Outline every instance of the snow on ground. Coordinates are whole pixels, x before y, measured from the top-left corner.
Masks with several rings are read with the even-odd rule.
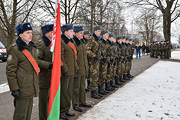
[[[90,110],[80,116],[78,120],[180,120],[180,63],[174,62],[160,61],[136,77],[130,82],[102,101],[96,105]]]
[[[171,55],[171,59],[179,59],[180,61],[180,51],[173,51]]]

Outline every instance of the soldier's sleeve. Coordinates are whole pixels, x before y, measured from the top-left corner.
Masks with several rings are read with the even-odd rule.
[[[7,60],[6,73],[7,78],[10,89],[10,91],[18,90],[19,88],[19,86],[17,80],[17,75],[16,73],[18,65],[18,58],[17,51],[13,48],[16,46],[10,46],[9,50],[8,48],[8,54],[9,52]]]
[[[49,68],[50,62],[46,61],[43,60],[44,51],[43,53],[44,49],[44,48],[41,42],[39,42],[36,44],[38,49],[38,55],[37,53],[38,61],[37,59],[38,63],[38,64],[41,70],[42,69],[48,70]]]
[[[92,45],[93,43],[91,39],[90,40],[90,41],[87,46],[87,54],[88,58],[93,58],[97,56],[96,54],[92,52]]]
[[[61,45],[61,59],[63,64],[63,66],[62,66],[62,73],[65,73],[68,72],[69,70],[68,70],[68,67],[66,63],[65,58],[64,58],[64,45],[63,44]],[[62,43],[62,42],[61,42]]]

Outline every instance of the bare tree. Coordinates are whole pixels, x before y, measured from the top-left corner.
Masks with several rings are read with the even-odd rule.
[[[160,21],[160,17],[157,16],[155,10],[149,9],[141,11],[142,15],[141,16],[136,18],[136,23],[138,26],[138,31],[142,34],[144,39],[145,39],[146,43],[154,41],[154,39],[156,35],[156,33],[158,33],[160,26],[161,28]]]
[[[134,6],[150,6],[156,8],[156,9],[161,11],[163,18],[163,28],[164,38],[170,42],[171,42],[171,23],[173,23],[180,15],[180,1],[178,0],[153,0],[155,1],[149,0],[136,0],[129,2],[130,1],[124,2]]]
[[[13,0],[13,2],[9,0],[0,0],[0,29],[3,34],[7,39],[7,46],[9,46],[12,42],[14,38],[15,34],[15,30],[14,30],[16,23],[17,23],[17,19],[21,17],[21,21],[18,21],[19,22],[25,22],[28,18],[37,0],[32,1],[28,0],[29,1],[17,0]]]

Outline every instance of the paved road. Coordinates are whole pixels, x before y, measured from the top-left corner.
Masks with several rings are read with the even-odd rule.
[[[5,72],[6,68],[6,62],[2,62],[0,59],[0,84],[8,82],[7,81],[6,74],[6,70]]]
[[[0,94],[0,120],[12,120],[13,110],[14,112],[13,102],[13,98],[10,94],[10,92],[7,92]],[[132,69],[131,71],[132,75],[136,76],[141,73],[145,70],[147,69],[158,61],[160,59],[149,58],[149,56],[142,56],[142,58],[140,59],[134,59],[132,64]],[[38,120],[38,100],[36,97],[34,100],[33,111],[31,119],[34,120]],[[0,65],[1,69],[0,69],[3,74],[0,75],[0,79],[2,82],[6,82],[5,71],[5,67],[6,63],[0,63]],[[88,92],[86,96],[87,96],[87,102],[92,104],[93,105],[94,105],[101,101],[103,99],[99,100],[98,100],[90,98],[90,93]],[[71,111],[76,113],[76,116],[68,119],[73,120],[75,119],[80,115],[83,113],[77,113],[79,112]],[[105,99],[109,94],[105,96],[102,98]],[[84,109],[84,112],[88,110],[89,109]],[[115,92],[114,90],[112,93]],[[120,88],[120,87],[118,88],[119,90]],[[120,86],[122,87],[124,86]],[[1,76],[2,75],[2,78]]]

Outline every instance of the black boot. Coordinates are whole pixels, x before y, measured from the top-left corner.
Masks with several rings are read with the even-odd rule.
[[[98,85],[98,93],[102,95],[106,95],[105,91],[103,90],[103,86],[102,85]]]
[[[116,88],[118,88],[118,85],[115,84],[113,80],[110,81],[110,86]]]
[[[130,78],[134,78],[133,77],[130,73],[130,71],[129,71],[127,76]]]
[[[102,89],[107,95],[109,92],[110,91],[106,91],[104,88],[104,84],[102,85]]]
[[[124,80],[122,76],[120,76],[119,81],[123,83],[127,81],[125,80]]]
[[[105,85],[105,90],[108,91],[113,91],[115,89],[110,86],[110,82],[106,82]]]
[[[91,93],[91,98],[100,99],[102,98],[96,93],[96,90],[92,90]]]
[[[128,76],[124,74],[123,77],[124,80],[131,80],[127,77]]]
[[[115,84],[118,85],[122,85],[122,84],[117,77],[115,80]]]

